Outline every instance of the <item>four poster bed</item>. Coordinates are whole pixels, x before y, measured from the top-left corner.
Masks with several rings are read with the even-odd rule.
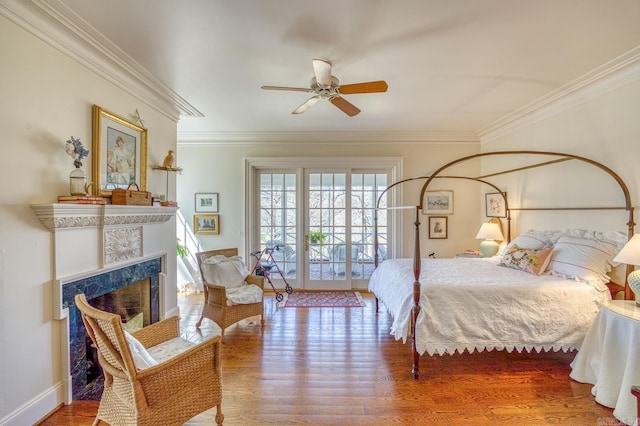
[[[401,180],[387,187],[378,200],[376,211],[381,210],[380,202],[388,191],[410,181],[424,180],[415,211],[415,239],[413,259],[389,259],[379,264],[375,257],[376,268],[369,282],[369,290],[376,296],[376,309],[380,300],[393,318],[391,333],[398,339],[412,338],[413,352],[413,378],[419,378],[419,357],[425,353],[432,355],[476,350],[563,351],[578,349],[601,304],[610,299],[616,291],[623,291],[626,300],[634,297],[625,279],[624,287],[611,282],[608,275],[615,256],[633,234],[633,210],[627,186],[615,172],[598,162],[570,154],[536,151],[501,151],[471,155],[447,163],[428,176]],[[426,190],[435,179],[465,179],[487,185],[503,197],[506,213],[506,248],[495,257],[475,259],[465,258],[445,259],[421,258],[420,217]],[[559,163],[577,161],[592,165],[614,180],[621,192],[622,203],[612,206],[510,207],[505,193],[489,179]],[[626,211],[626,232],[571,229],[552,231],[527,230],[511,241],[511,212],[521,210],[537,211],[546,210],[619,210]],[[477,177],[444,174],[450,167],[472,160],[508,155],[525,155],[533,158],[548,157],[545,161]],[[377,212],[375,218],[374,253],[378,253]],[[607,224],[608,228],[621,229],[621,223]],[[627,266],[625,276],[632,270]]]

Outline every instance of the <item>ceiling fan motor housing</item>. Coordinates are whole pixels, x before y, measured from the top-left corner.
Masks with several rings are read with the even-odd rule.
[[[331,84],[329,87],[325,87],[317,82],[317,77],[312,77],[310,85],[311,89],[322,99],[328,99],[334,96],[338,96],[339,80],[335,76],[331,76]]]

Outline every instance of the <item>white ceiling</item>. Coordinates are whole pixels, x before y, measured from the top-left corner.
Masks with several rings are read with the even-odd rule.
[[[196,109],[205,117],[182,117],[178,125],[179,133],[254,132],[451,132],[476,134],[501,118],[576,85],[620,59],[638,54],[640,43],[640,0],[327,0],[323,1],[281,0],[61,0],[65,4]],[[351,118],[325,100],[301,115],[290,114],[309,97],[308,93],[260,90],[262,85],[308,87],[313,73],[312,58],[328,59],[333,65],[333,74],[344,84],[386,79],[390,89],[385,93],[344,95],[363,112]]]

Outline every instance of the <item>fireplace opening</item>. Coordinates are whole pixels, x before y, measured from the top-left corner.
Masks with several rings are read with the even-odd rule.
[[[63,286],[64,305],[69,308],[70,343],[69,343],[73,400],[99,400],[102,393],[103,383],[103,375],[98,362],[97,350],[87,333],[79,311],[75,305],[74,298],[77,293],[84,293],[91,305],[101,310],[119,314],[127,330],[131,332],[138,328],[157,322],[159,318],[159,278],[161,263],[159,258],[69,283]]]
[[[150,279],[146,278],[92,299],[88,302],[96,308],[108,312],[120,315],[125,328],[129,333],[151,324],[151,302]],[[103,373],[98,361],[98,350],[87,334],[85,340],[86,350],[86,388],[90,390],[89,395],[101,390],[103,386]]]

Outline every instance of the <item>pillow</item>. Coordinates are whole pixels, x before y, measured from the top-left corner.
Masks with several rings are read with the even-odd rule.
[[[558,275],[563,275],[569,278],[575,278],[587,281],[597,281],[604,283],[609,281],[607,274],[611,269],[611,262],[617,251],[617,247],[616,243],[609,241],[604,241],[587,238],[568,236],[561,236],[555,244],[553,255],[549,266],[549,270]]]
[[[245,266],[241,256],[234,256],[229,258],[221,256],[212,256],[204,260],[201,265],[204,282],[225,286],[227,288],[233,288],[238,287],[244,284],[246,278],[250,273]]]
[[[544,272],[550,260],[553,249],[552,247],[537,249],[522,248],[517,245],[513,245],[503,257],[498,266],[503,266],[519,270],[536,275],[539,275]]]
[[[517,246],[520,248],[533,249],[541,249],[547,247],[551,245],[552,234],[532,231],[527,231],[520,235],[510,242],[505,248],[502,255],[509,253],[508,252],[512,247]]]
[[[145,347],[133,336],[125,330],[123,330],[131,353],[133,357],[133,361],[137,368],[141,370],[147,368],[157,365],[158,363],[149,353]]]

